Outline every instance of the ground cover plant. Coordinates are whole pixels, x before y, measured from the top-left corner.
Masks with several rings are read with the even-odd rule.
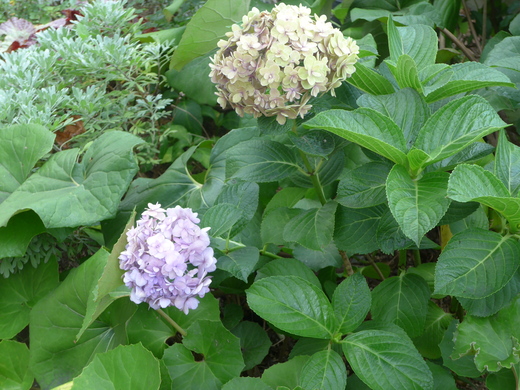
[[[0,59],[0,261],[0,388],[27,389],[386,389],[519,389],[520,251],[520,152],[517,140],[520,73],[519,2],[487,2],[479,8],[468,1],[291,1],[274,5],[258,1],[209,0],[204,2],[173,1],[164,5],[164,21],[152,10],[143,14],[124,2],[96,1],[74,7],[76,17],[68,25],[35,33],[33,45],[4,51]],[[85,129],[74,133],[71,124]]]

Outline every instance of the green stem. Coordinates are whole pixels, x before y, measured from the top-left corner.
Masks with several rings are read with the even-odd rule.
[[[520,390],[520,383],[516,369],[514,364],[511,368],[516,382],[516,390]]]
[[[187,336],[187,332],[182,328],[169,316],[161,309],[157,309],[156,311],[171,325],[172,325],[174,329],[180,333],[183,337]]]
[[[399,269],[403,270],[406,269],[407,257],[407,250],[399,250],[399,263],[398,265]]]
[[[420,252],[419,250],[413,250],[414,262],[415,267],[418,267],[422,263],[421,259]]]

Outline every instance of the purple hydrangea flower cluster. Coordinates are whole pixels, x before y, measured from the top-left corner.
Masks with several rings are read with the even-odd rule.
[[[203,297],[209,290],[211,279],[207,274],[216,269],[216,261],[207,232],[210,228],[201,228],[197,225],[200,221],[191,209],[178,206],[174,208],[162,209],[160,204],[148,204],[148,208],[143,213],[136,226],[127,231],[128,244],[119,257],[121,269],[125,270],[124,279],[125,285],[131,288],[130,298],[134,303],[148,302],[151,307],[155,309],[164,308],[173,305],[187,314],[190,309],[196,309],[199,302],[196,296]]]

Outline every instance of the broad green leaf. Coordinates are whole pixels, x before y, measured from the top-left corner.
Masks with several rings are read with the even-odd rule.
[[[168,347],[167,340],[176,335],[177,331],[160,315],[155,311],[150,309],[147,304],[139,304],[135,312],[127,322],[128,343],[141,343],[158,358],[162,357],[164,350]],[[181,311],[174,307],[168,307],[162,310],[182,328],[186,329],[192,324],[200,320],[218,321],[220,317],[219,303],[215,297],[211,294],[207,294],[202,298],[198,298],[199,304],[196,310],[192,310],[186,315]]]
[[[31,124],[19,124],[0,129],[0,176],[2,179],[0,182],[0,203],[9,197],[30,175],[36,163],[47,153],[52,149],[55,135],[43,126]]]
[[[463,231],[452,237],[438,259],[435,280],[435,294],[451,295],[475,299],[484,298],[500,290],[509,282],[519,267],[520,245],[516,239],[510,236],[503,236],[496,232],[474,228]]]
[[[32,386],[34,378],[29,370],[28,363],[30,354],[27,345],[13,340],[2,340],[0,343],[0,355],[2,359],[0,363],[0,388],[7,390],[29,390]]]
[[[282,259],[276,259],[271,261],[258,270],[255,281],[272,276],[285,276],[289,275],[293,276],[297,276],[309,282],[319,288],[321,288],[321,284],[314,272],[300,261],[292,258],[284,258]]]
[[[520,57],[520,36],[510,36],[512,37],[507,37],[500,42],[496,44],[494,48],[489,53],[485,61],[486,66],[487,65],[511,69],[513,70],[520,71],[520,67],[519,63]]]
[[[359,209],[351,209],[341,206],[338,209],[336,215],[336,228],[334,234],[334,242],[339,249],[345,251],[348,255],[369,253],[378,249],[379,245],[374,239],[379,222],[381,218],[385,213],[387,209],[386,205],[379,205],[374,207]]]
[[[227,271],[237,278],[247,283],[249,275],[254,271],[259,259],[259,252],[258,248],[252,247],[244,247],[230,252],[225,255],[218,258],[217,264],[218,268]]]
[[[327,186],[335,181],[341,175],[345,162],[345,155],[342,149],[340,147],[327,158],[324,162],[322,158],[316,157],[310,157],[309,160],[311,168],[311,172],[316,172],[313,174],[318,175],[320,182],[323,187]],[[310,175],[299,171],[288,178],[295,186],[302,188],[313,188],[313,184]]]
[[[221,203],[213,206],[206,211],[204,213],[201,220],[201,226],[207,227],[211,227],[209,234],[213,237],[228,237],[232,228],[242,217],[242,210],[234,204],[226,203]]]
[[[11,275],[6,279],[2,278],[0,282],[0,339],[10,339],[14,337],[28,325],[31,310],[38,301],[58,286],[59,282],[58,276],[58,265],[54,255],[47,263],[43,263],[35,268],[28,264],[20,271]]]
[[[455,319],[453,319],[446,332],[439,346],[442,355],[443,365],[453,371],[458,375],[464,377],[476,378],[481,376],[482,374],[476,367],[474,361],[473,356],[468,355],[453,359],[451,355],[454,349],[454,339],[457,326],[460,323]]]
[[[317,352],[322,351],[328,349],[330,341],[325,339],[301,338],[296,341],[289,355],[289,360],[297,356],[311,356]],[[336,344],[333,348],[338,346]],[[341,348],[338,349],[341,351]]]
[[[175,344],[165,351],[163,359],[172,380],[173,388],[192,389],[220,389],[223,384],[235,377],[239,376],[244,366],[239,340],[232,334],[218,321],[210,321],[203,320],[193,323],[187,330],[188,335],[183,338],[182,344]],[[203,360],[196,362],[193,353],[203,355]]]
[[[261,237],[264,244],[270,243],[280,245],[286,244],[287,242],[284,238],[284,231],[287,223],[299,214],[301,210],[285,207],[281,207],[274,209],[270,209],[268,213],[263,218],[261,224]]]
[[[428,367],[413,345],[410,339],[406,335],[385,330],[363,330],[346,337],[342,342],[343,351],[349,363],[359,378],[374,390],[400,390],[404,389],[417,390],[433,390],[433,377]]]
[[[450,102],[445,105],[435,112],[426,122],[419,132],[414,146],[424,151],[432,157],[430,163],[442,160],[462,150],[474,142],[485,136],[508,125],[501,120],[497,113],[485,99],[476,95],[470,95]]]
[[[20,257],[24,255],[32,239],[39,234],[43,233],[46,229],[38,215],[30,210],[28,211],[19,213],[14,215],[4,227],[0,227],[0,259],[6,257]]]
[[[400,56],[405,54],[412,58],[417,65],[417,69],[420,70],[427,66],[435,63],[435,58],[437,51],[438,40],[435,31],[430,27],[423,24],[418,24],[410,26],[400,27],[396,27],[390,17],[388,20],[388,27],[390,58],[393,62],[397,63]]]
[[[243,321],[231,330],[231,333],[240,339],[240,345],[244,360],[245,366],[243,370],[247,370],[251,369],[262,362],[267,355],[272,344],[269,337],[264,329],[258,323],[247,321]]]
[[[388,95],[378,96],[373,96],[366,94],[362,95],[358,100],[358,104],[363,107],[371,108],[392,119],[402,131],[408,147],[412,145],[419,131],[430,114],[430,109],[422,97],[414,89],[406,88]]]
[[[519,268],[509,282],[501,289],[495,293],[480,299],[473,299],[457,297],[457,299],[467,313],[473,316],[486,317],[493,315],[504,307],[511,303],[511,302],[520,292],[520,268]]]
[[[429,165],[426,169],[426,171],[448,171],[452,170],[462,163],[479,163],[479,160],[489,155],[495,151],[495,148],[481,139],[480,141],[474,142],[462,150],[453,155]],[[429,161],[432,158],[428,158]]]
[[[201,56],[214,49],[219,39],[223,38],[226,32],[231,31],[231,25],[240,21],[243,15],[246,15],[249,10],[249,1],[245,1],[237,3],[231,0],[208,0],[192,17],[172,57],[170,67],[179,70],[186,64],[195,58]]]
[[[258,208],[259,198],[259,188],[258,184],[250,182],[234,182],[232,181],[227,183],[227,184],[219,195],[216,200],[217,204],[225,203],[232,204],[241,210],[241,217],[237,223],[233,227],[231,231],[231,237],[235,236],[238,233],[252,220]]]
[[[159,362],[152,353],[143,347],[142,344],[124,346],[121,345],[110,351],[104,353],[96,354],[94,358],[85,368],[80,375],[73,380],[72,390],[112,388],[117,389],[139,390],[144,388],[152,390],[158,390],[161,382]]]
[[[421,83],[419,79],[417,66],[414,60],[409,56],[405,54],[399,56],[395,70],[393,73],[400,88],[411,88],[421,93],[423,92],[423,88]]]
[[[360,108],[354,111],[336,110],[331,110],[320,113],[310,120],[304,123],[304,126],[310,128],[321,128],[329,131],[352,142],[354,142],[399,164],[406,165],[406,143],[401,129],[389,118],[372,109],[364,108]]]
[[[462,93],[467,92],[486,87],[494,86],[515,87],[508,77],[499,71],[477,62],[465,62],[467,63],[455,64],[446,69],[444,72],[449,72],[450,76],[450,80],[440,87],[436,86],[432,88],[425,87],[426,102],[432,103],[448,97]],[[437,77],[442,77],[442,73]]]
[[[407,157],[409,164],[409,170],[412,172],[419,172],[423,170],[423,169],[428,163],[432,157],[422,150],[412,147],[412,149],[408,152]]]
[[[386,95],[395,92],[395,89],[391,83],[384,77],[372,69],[359,62],[355,64],[356,71],[346,81],[362,91],[372,95]]]
[[[412,179],[407,171],[403,166],[395,165],[390,172],[387,178],[386,189],[389,207],[394,217],[406,236],[410,238],[418,245],[424,235],[429,231],[436,226],[449,207],[450,200],[446,198],[448,184],[449,174],[444,172],[438,172],[426,173],[417,179]]]
[[[428,304],[430,296],[430,290],[425,280],[417,274],[401,274],[401,275],[386,279],[372,290],[372,304],[371,311],[373,319],[385,323],[394,323],[404,329],[410,337],[417,337],[423,333],[428,309]]]
[[[455,379],[450,371],[441,366],[430,361],[426,361],[428,367],[432,373],[434,382],[434,390],[457,390]]]
[[[332,302],[338,326],[336,333],[346,334],[356,329],[364,320],[371,306],[371,297],[370,290],[364,276],[359,273],[355,273],[347,278],[338,285],[334,292]]]
[[[434,0],[434,6],[438,11],[440,15],[441,20],[438,27],[446,28],[451,32],[458,22],[459,18],[459,13],[461,9],[461,0]]]
[[[441,357],[441,352],[439,346],[439,344],[442,340],[445,333],[453,318],[451,314],[447,313],[432,301],[428,301],[428,311],[426,317],[425,325],[423,334],[413,339],[414,344],[423,357],[430,359],[437,359]]]
[[[327,339],[331,338],[336,326],[333,309],[329,301],[323,291],[306,280],[296,276],[272,276],[257,281],[246,291],[248,303],[252,310],[264,319],[280,329],[298,336]]]
[[[345,365],[342,358],[338,353],[331,349],[327,349],[313,354],[303,367],[300,377],[300,384],[302,388],[307,389],[335,390],[340,389],[344,389],[347,383],[347,374]]]
[[[349,208],[363,208],[375,206],[386,202],[386,194],[385,189],[386,183],[386,179],[391,168],[389,164],[382,162],[370,162],[347,172],[343,174],[338,186],[336,201],[342,205]]]
[[[326,158],[334,150],[335,146],[334,136],[329,133],[324,131],[317,130],[315,131],[310,131],[300,136],[298,136],[293,133],[289,133],[289,137],[296,147],[308,155],[318,157]]]
[[[95,140],[83,156],[81,162],[77,162],[79,149],[71,149],[53,154],[48,161],[13,192],[0,206],[0,226],[4,226],[13,215],[23,210],[31,209],[37,213],[47,228],[66,227],[95,224],[104,219],[113,217],[121,200],[138,168],[132,151],[133,147],[144,141],[126,132],[112,131],[105,133]]]
[[[265,370],[262,375],[261,380],[273,388],[278,390],[283,388],[284,385],[289,389],[295,389],[300,382],[300,377],[303,367],[310,358],[309,356],[297,356],[286,362],[275,364]]]
[[[496,155],[494,167],[494,173],[502,182],[506,187],[512,196],[518,196],[518,192],[520,188],[520,148],[507,140],[507,136],[505,131],[501,131],[496,152]]]
[[[259,378],[253,377],[237,377],[226,383],[222,388],[222,390],[245,390],[243,389],[252,390],[273,390],[273,388],[268,385],[263,381]]]
[[[448,197],[457,201],[463,202],[476,201],[494,209],[503,215],[509,221],[511,229],[517,229],[520,224],[520,198],[512,197],[506,186],[492,173],[477,165],[471,165],[463,164],[455,168],[451,175],[448,190]]]
[[[76,336],[82,325],[87,308],[87,301],[93,289],[96,285],[105,265],[109,254],[102,249],[93,256],[69,273],[66,279],[53,291],[45,296],[33,307],[30,317],[31,351],[30,368],[42,388],[48,389],[71,380],[80,373],[98,352],[105,352],[127,342],[125,327],[126,322],[135,310],[136,306],[128,300],[121,299],[113,303],[85,332],[81,340],[76,342]]]
[[[520,318],[520,298],[516,300],[493,316],[484,318],[470,316],[466,316],[463,321],[458,327],[455,337],[455,348],[452,354],[452,358],[456,358],[467,354],[472,354],[477,368],[481,371],[486,370],[490,372],[499,371],[502,367],[509,368],[520,361],[518,353],[520,333],[518,329],[517,324]]]
[[[209,73],[210,56],[215,54],[212,52],[208,52],[202,56],[194,59],[185,65],[182,70],[171,69],[165,73],[168,84],[177,91],[181,91],[187,96],[200,104],[206,104],[212,106],[216,105],[217,101],[216,90],[215,84],[210,80]]]
[[[130,217],[130,214],[135,210],[138,215],[142,213],[149,203],[160,203],[164,209],[178,205],[185,206],[190,195],[202,186],[189,175],[186,165],[189,159],[195,151],[195,148],[190,148],[185,152],[174,162],[168,168],[161,176],[155,179],[147,178],[138,178],[132,182],[124,199],[121,203],[117,214],[115,218],[102,223],[105,240],[108,244],[112,244],[116,242]]]
[[[278,142],[260,139],[254,139],[242,142],[228,150],[226,154],[227,158],[226,172],[229,177],[234,177],[253,182],[268,182],[277,181],[297,172],[299,168],[294,150]]]
[[[332,240],[334,230],[335,214],[337,206],[337,202],[330,201],[318,209],[303,210],[289,221],[285,227],[283,234],[284,240],[292,242],[296,242],[310,249],[317,250],[322,250],[329,245]]]

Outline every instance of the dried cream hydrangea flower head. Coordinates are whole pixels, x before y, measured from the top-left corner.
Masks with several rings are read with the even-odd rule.
[[[294,119],[299,115],[303,118],[312,106],[307,104],[311,97],[330,91],[334,96],[334,89],[340,86],[342,81],[351,76],[355,69],[354,65],[358,58],[359,48],[351,38],[345,38],[341,32],[326,21],[326,16],[310,15],[310,9],[301,5],[294,6],[281,3],[273,8],[272,12],[261,12],[254,7],[242,20],[242,26],[234,24],[231,31],[225,35],[229,38],[218,42],[219,49],[212,60],[210,78],[217,86],[218,103],[224,108],[229,104],[241,117],[245,113],[255,116],[275,116],[279,124],[284,124],[287,118]]]

